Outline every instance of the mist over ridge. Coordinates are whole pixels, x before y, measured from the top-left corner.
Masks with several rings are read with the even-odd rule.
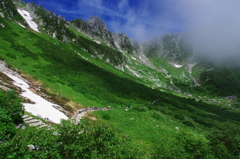
[[[240,30],[239,32],[240,24],[240,11],[238,7],[240,5],[240,1],[235,0],[231,1],[219,0],[204,0],[202,1],[183,1],[181,10],[179,10],[182,14],[182,15],[186,20],[187,25],[186,32],[190,41],[194,44],[195,52],[198,55],[216,63],[231,62],[239,62],[240,52]]]

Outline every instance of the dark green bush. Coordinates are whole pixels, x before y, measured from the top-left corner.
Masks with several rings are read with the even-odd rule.
[[[105,114],[102,115],[102,118],[106,120],[110,120],[110,116],[109,115],[105,113]]]
[[[21,100],[13,90],[7,91],[9,92],[5,92],[2,90],[0,90],[0,141],[8,140],[14,136],[16,132],[15,124],[24,121],[22,120],[23,110]]]
[[[13,122],[15,123],[22,122],[23,108],[21,102],[22,101],[18,96],[15,91],[11,90],[7,92],[5,92],[2,90],[0,90],[0,109],[2,109],[5,113],[6,111],[6,115],[10,117],[12,121]]]
[[[11,53],[7,53],[6,55],[11,58],[16,59],[17,57],[15,54]]]
[[[147,110],[145,108],[141,107],[133,107],[132,110],[140,112],[146,112]]]
[[[175,114],[174,117],[175,119],[184,120],[185,119],[184,116],[183,116],[180,114]]]
[[[192,117],[194,121],[195,122],[202,125],[206,127],[209,127],[210,128],[214,126],[214,124],[207,122],[202,119],[198,117],[192,116]]]
[[[239,146],[240,140],[240,130],[238,126],[234,125],[231,123],[225,123],[218,125],[218,128],[213,132],[209,134],[208,134],[206,138],[210,141],[211,149],[212,153],[214,154],[216,158],[228,158],[235,159],[239,158],[240,154],[240,144]]]
[[[196,138],[196,137],[191,134],[188,134],[184,132],[181,132],[175,136],[173,140],[168,140],[168,138],[164,140],[160,143],[156,145],[156,148],[157,150],[153,157],[153,158],[157,159],[162,158],[178,159],[193,158],[199,159],[210,158],[214,158],[210,151],[209,150],[209,145],[208,145],[201,139]]]
[[[153,115],[151,117],[157,120],[161,120],[162,119],[161,115],[157,113],[153,113]]]
[[[195,126],[189,121],[183,121],[182,123],[187,126],[194,128]]]
[[[30,127],[24,130],[20,130],[12,139],[5,143],[0,143],[0,154],[1,158],[63,158],[78,159],[82,158],[86,159],[99,158],[103,159],[106,158],[130,158],[128,159],[140,158],[140,154],[138,150],[134,148],[130,145],[130,137],[126,138],[125,136],[117,134],[115,128],[111,125],[105,123],[89,121],[90,120],[82,120],[80,125],[76,125],[69,121],[64,121],[64,119],[58,127],[52,127],[52,129],[46,129],[42,128]],[[33,145],[38,149],[30,151],[28,145]]]

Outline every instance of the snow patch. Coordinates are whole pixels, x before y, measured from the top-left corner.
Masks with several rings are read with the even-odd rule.
[[[127,66],[125,67],[137,77],[141,77],[137,72],[129,68],[131,67]]]
[[[1,12],[0,11],[0,16],[4,18],[4,14]]]
[[[130,57],[134,60],[136,60],[136,58],[132,57]]]
[[[24,26],[20,23],[18,23],[21,27],[26,28],[25,26]]]
[[[17,9],[17,10],[19,13],[26,21],[31,28],[37,32],[39,32],[38,27],[38,26],[33,20],[31,17],[29,12],[25,10]]]
[[[4,28],[6,26],[4,24],[0,23],[0,26]]]
[[[29,85],[21,79],[17,77],[6,72],[2,72],[5,74],[9,77],[14,81],[14,85],[21,88],[23,92],[22,91],[21,96],[25,97],[34,102],[34,104],[27,103],[23,103],[24,107],[26,111],[31,113],[36,116],[40,116],[43,118],[50,118],[48,119],[55,123],[60,123],[61,118],[62,119],[66,119],[67,121],[68,117],[65,114],[54,108],[53,106],[55,106],[59,107],[59,105],[51,103],[29,90]]]
[[[215,69],[211,68],[205,71],[211,71]]]
[[[90,60],[79,53],[77,54],[85,60],[91,62]]]
[[[101,41],[94,40],[94,42],[98,43],[96,44],[101,44]]]
[[[188,66],[188,71],[190,76],[193,80],[195,84],[195,86],[200,86],[200,85],[196,79],[192,76],[192,68],[198,63],[189,63]]]
[[[174,64],[175,67],[177,68],[181,68],[183,65]]]
[[[117,48],[120,52],[122,52],[121,48],[118,44],[118,43],[115,42],[115,44]]]

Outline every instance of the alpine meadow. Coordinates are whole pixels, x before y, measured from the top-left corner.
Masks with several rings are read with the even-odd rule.
[[[215,42],[210,38],[198,44],[198,39],[192,38],[195,33],[189,32],[167,33],[142,42],[129,38],[126,33],[112,33],[100,17],[94,16],[86,21],[79,18],[68,21],[62,16],[56,14],[33,2],[27,4],[22,0],[0,0],[0,158],[6,159],[57,158],[81,159],[90,158],[96,159],[117,158],[121,159],[148,158],[161,158],[180,159],[193,158],[202,159],[209,158],[236,159],[240,158],[240,67],[239,62],[240,50],[239,45],[229,50],[229,58],[221,57],[214,59],[207,56],[208,52],[218,52],[208,46],[210,42],[215,48]],[[203,49],[206,45],[209,49]]]

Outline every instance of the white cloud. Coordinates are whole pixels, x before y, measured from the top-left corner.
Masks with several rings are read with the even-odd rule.
[[[124,12],[129,9],[129,5],[128,0],[121,0],[119,4],[118,5],[118,11],[120,12]]]
[[[216,62],[223,62],[227,60],[239,59],[240,47],[240,30],[239,32],[240,24],[240,12],[239,8],[240,4],[240,1],[236,0],[232,0],[228,1],[224,0],[211,0],[193,1],[189,1],[185,0],[183,4],[184,4],[180,11],[185,19],[189,32],[190,40],[196,44],[196,50],[198,54]]]
[[[101,0],[79,0],[77,6],[78,6],[78,10],[77,8],[76,12],[81,12],[81,14],[85,14],[87,16],[96,16],[94,15],[100,16],[104,15],[111,16],[122,17],[123,15],[118,13],[118,12],[111,8],[105,5],[103,1]]]

